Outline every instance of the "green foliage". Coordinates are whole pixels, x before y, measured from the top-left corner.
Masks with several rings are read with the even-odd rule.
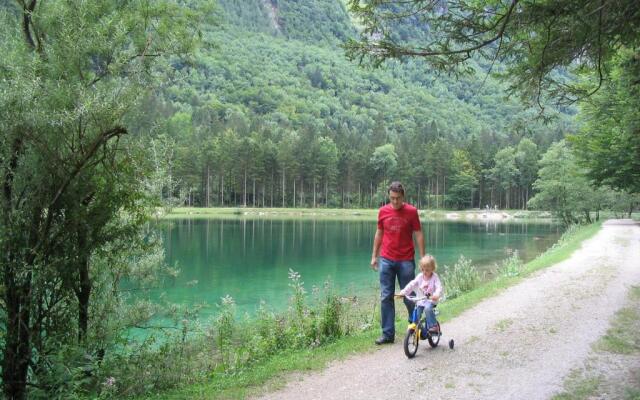
[[[511,188],[516,184],[519,172],[516,165],[516,152],[514,148],[509,146],[499,150],[495,156],[495,164],[489,173],[490,178],[506,193],[506,199],[505,208],[510,208],[510,198]]]
[[[326,0],[307,1],[303,0],[276,0],[271,3],[277,5],[276,12],[283,32],[289,39],[300,39],[314,43],[321,42],[335,43],[344,41],[356,32],[351,25],[349,16],[342,1]]]
[[[617,190],[640,194],[640,80],[640,53],[636,50],[622,49],[614,61],[610,77],[604,84],[603,88],[588,101],[583,104],[584,126],[580,133],[571,138],[580,161],[587,169],[587,176],[597,185],[608,185]]]
[[[259,359],[262,357],[267,357],[286,347],[286,343],[283,339],[282,328],[283,328],[282,319],[277,316],[274,312],[269,310],[265,302],[261,302],[257,311],[255,317],[251,323],[254,329],[255,337],[251,340],[254,353],[251,359]]]
[[[292,291],[292,295],[290,299],[290,310],[292,323],[288,333],[291,337],[291,341],[294,347],[298,347],[304,344],[306,340],[305,336],[310,328],[310,321],[307,317],[308,310],[305,304],[306,292],[304,288],[304,284],[301,280],[300,274],[290,269],[289,272],[289,277],[290,281],[289,285]]]
[[[328,0],[305,1],[299,0],[245,0],[241,2],[233,0],[218,0],[226,21],[232,26],[240,26],[247,31],[263,32],[292,39],[314,43],[323,42],[330,45],[345,40],[355,33],[345,6],[342,1]]]
[[[219,312],[215,320],[216,338],[216,343],[221,355],[221,366],[224,371],[226,371],[235,367],[234,363],[237,359],[233,351],[234,337],[237,331],[236,324],[235,303],[231,297],[227,296],[222,299],[222,304],[220,305]]]
[[[536,113],[504,97],[506,86],[489,77],[483,82],[436,74],[423,62],[392,63],[386,70],[364,70],[345,60],[343,53],[325,40],[326,30],[340,31],[339,25],[349,20],[335,17],[333,24],[317,24],[318,20],[343,7],[338,1],[308,2],[281,1],[277,2],[257,1],[242,2],[223,1],[219,6],[223,29],[207,25],[204,34],[206,43],[226,43],[217,47],[205,45],[198,53],[193,64],[182,66],[173,82],[143,101],[144,114],[135,122],[140,127],[154,126],[154,133],[165,135],[176,143],[169,169],[173,188],[162,187],[164,199],[178,199],[191,206],[370,207],[379,204],[375,190],[384,177],[401,181],[408,187],[408,200],[420,206],[447,207],[443,199],[457,206],[477,206],[482,199],[498,192],[494,203],[504,206],[507,192],[481,174],[493,167],[495,154],[501,146],[516,146],[524,135],[542,150],[573,128],[570,114],[560,114],[548,126],[536,120]],[[396,170],[386,171],[386,165],[370,162],[377,147],[393,144],[396,155]],[[267,28],[273,16],[285,26],[289,13],[295,14],[296,24],[306,27],[292,35]],[[472,175],[452,164],[454,149],[469,152]],[[517,181],[511,191],[526,192],[531,187]],[[517,168],[535,170],[535,161],[527,158],[534,166],[518,163]],[[525,202],[519,199],[518,206],[524,207]]]
[[[354,298],[339,298],[328,281],[322,289],[314,288],[310,297],[298,273],[290,271],[291,310],[277,315],[263,303],[259,304],[255,316],[240,319],[236,316],[234,300],[228,296],[220,300],[218,315],[209,327],[195,323],[197,315],[179,311],[177,328],[149,329],[146,338],[121,342],[119,351],[107,352],[103,360],[92,365],[94,374],[87,385],[77,377],[68,384],[78,386],[84,385],[83,390],[72,390],[60,391],[66,396],[76,393],[93,393],[107,398],[146,394],[194,382],[215,381],[242,374],[278,355],[295,350],[307,349],[330,343],[340,338],[362,332],[363,327],[370,327],[372,321],[362,317],[361,309],[370,307],[369,300]],[[68,374],[60,377],[72,378]]]
[[[528,202],[531,208],[550,210],[567,225],[579,222],[583,218],[590,222],[589,212],[594,209],[591,199],[592,190],[587,181],[584,170],[577,165],[574,155],[570,148],[562,141],[552,145],[542,158],[540,162],[539,178],[535,182],[533,186],[539,192]]]
[[[588,177],[598,185],[608,185],[614,189],[636,193],[640,190],[640,141],[638,131],[639,66],[637,49],[640,42],[640,20],[635,12],[635,2],[631,0],[605,4],[595,0],[553,1],[542,4],[534,2],[479,2],[471,0],[454,0],[445,4],[424,0],[415,0],[394,4],[379,0],[372,1],[350,0],[349,7],[362,24],[361,40],[348,42],[346,47],[349,57],[362,61],[367,57],[379,66],[384,60],[409,56],[424,59],[437,70],[473,73],[500,70],[498,74],[510,81],[510,90],[535,103],[543,110],[549,101],[565,105],[590,97],[582,103],[585,122],[584,128],[574,141]],[[528,190],[536,175],[532,161],[534,147],[527,144],[527,149],[519,148],[515,166],[520,170],[519,177],[509,154],[496,154],[496,164],[491,170],[492,179],[505,191],[507,208],[514,178],[525,190],[525,204],[529,195]],[[415,34],[421,25],[429,27],[428,34],[398,35],[398,31],[412,26]],[[505,64],[496,65],[496,60],[504,60]],[[573,32],[569,40],[566,35],[567,31]]]
[[[478,177],[479,174],[468,151],[455,149],[453,157],[452,169],[457,172],[452,179],[453,183],[448,194],[450,204],[460,209],[468,207],[472,207],[473,203],[474,193],[479,182]]]
[[[507,60],[507,65],[497,67],[512,82],[511,87],[539,104],[550,97],[563,103],[569,103],[598,86],[606,66],[621,45],[636,49],[639,42],[640,21],[637,15],[634,0],[603,4],[596,0],[550,1],[543,3],[533,1],[515,2],[460,0],[449,1],[445,4],[428,0],[415,0],[390,4],[383,0],[349,0],[349,7],[363,27],[359,41],[350,41],[346,47],[351,58],[370,58],[376,65],[387,59],[409,56],[425,58],[434,68],[442,71],[473,72],[474,67],[470,60],[484,59],[488,69],[494,68],[496,60]],[[591,80],[586,87],[576,86],[567,78],[567,69],[590,74]],[[404,36],[393,33],[406,26],[428,27],[429,34]],[[573,32],[569,38],[565,32]]]
[[[382,178],[383,182],[387,180],[386,178],[392,175],[397,165],[397,156],[394,145],[390,144],[388,144],[377,147],[374,151],[370,161],[372,168],[378,176]]]
[[[105,2],[22,2],[12,13],[0,8],[0,69],[2,77],[0,81],[0,163],[3,191],[0,201],[0,271],[4,281],[2,309],[3,350],[2,383],[6,397],[20,399],[30,395],[28,388],[37,388],[38,396],[63,396],[59,392],[85,390],[90,379],[67,383],[66,378],[78,377],[77,367],[89,375],[106,349],[113,349],[114,332],[99,333],[94,328],[107,326],[107,322],[95,319],[103,311],[108,317],[118,304],[118,285],[126,274],[121,262],[128,256],[128,264],[135,264],[133,257],[155,246],[143,230],[153,204],[143,177],[149,172],[144,146],[135,137],[128,137],[125,121],[154,80],[155,68],[167,55],[182,56],[192,48],[197,38],[198,14],[171,1]]]
[[[524,265],[521,259],[520,259],[517,251],[515,251],[510,257],[504,260],[501,264],[497,266],[497,272],[500,276],[509,277],[519,276],[522,271]]]
[[[640,312],[638,312],[638,306],[640,302],[640,287],[636,286],[632,286],[630,292],[630,305],[617,311],[609,329],[604,336],[600,338],[596,344],[596,348],[602,351],[606,351],[618,354],[627,354],[640,353],[640,341],[635,333],[640,326]]]
[[[446,288],[446,294],[447,298],[452,299],[460,296],[465,293],[470,291],[477,287],[481,282],[481,278],[476,267],[472,264],[472,260],[468,259],[461,255],[460,257],[453,267],[444,266],[443,282]]]

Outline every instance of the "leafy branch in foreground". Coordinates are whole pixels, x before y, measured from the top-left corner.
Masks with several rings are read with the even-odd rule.
[[[595,0],[558,0],[543,2],[529,0],[491,1],[458,0],[443,2],[428,0],[414,0],[402,2],[391,2],[384,0],[349,0],[349,8],[363,27],[360,38],[348,42],[345,47],[350,58],[361,60],[369,59],[378,65],[388,58],[422,57],[440,71],[469,71],[473,68],[467,63],[474,56],[494,62],[506,62],[508,66],[505,75],[511,79],[513,89],[534,100],[541,106],[545,99],[552,98],[562,104],[572,103],[582,97],[590,95],[601,86],[605,78],[607,64],[622,45],[633,49],[640,41],[640,6],[633,0],[606,2]],[[566,67],[581,72],[590,72],[591,82],[586,86],[570,84],[565,72]]]
[[[128,133],[125,121],[143,94],[154,81],[153,67],[165,57],[186,55],[192,49],[197,37],[192,13],[171,0],[126,2],[112,1],[88,2],[76,0],[61,2],[30,1],[19,1],[11,8],[0,7],[0,43],[2,79],[0,83],[0,186],[0,269],[3,299],[0,325],[3,329],[2,386],[6,398],[23,399],[33,393],[54,393],[63,382],[50,377],[68,366],[60,365],[62,349],[75,348],[68,353],[100,358],[104,350],[91,341],[92,324],[99,323],[91,313],[93,305],[105,300],[97,287],[104,272],[113,268],[114,264],[97,262],[100,252],[119,241],[119,249],[125,253],[144,243],[139,241],[152,202],[142,188],[142,179],[146,173],[144,151]]]

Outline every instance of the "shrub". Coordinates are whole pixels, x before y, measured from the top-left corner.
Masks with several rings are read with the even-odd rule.
[[[524,265],[522,261],[519,257],[517,250],[512,254],[512,256],[504,260],[501,264],[496,267],[497,271],[500,276],[511,277],[518,276],[521,272]]]
[[[445,289],[448,298],[455,298],[466,292],[470,291],[479,285],[481,278],[476,268],[470,259],[466,259],[462,254],[452,269],[445,265],[445,272],[443,275],[443,279],[445,283]]]

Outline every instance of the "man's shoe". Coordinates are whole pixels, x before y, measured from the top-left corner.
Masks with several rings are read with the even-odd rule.
[[[381,336],[381,337],[375,340],[375,344],[378,345],[380,345],[390,343],[394,343],[394,338],[390,338],[383,336]]]

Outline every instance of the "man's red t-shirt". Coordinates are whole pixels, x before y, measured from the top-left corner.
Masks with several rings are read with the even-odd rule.
[[[382,242],[380,256],[395,261],[400,261],[413,260],[415,255],[414,245],[412,236],[414,231],[421,231],[421,226],[417,210],[414,206],[404,203],[402,207],[398,210],[394,209],[391,204],[387,204],[379,209],[378,220],[378,228],[383,230]]]

